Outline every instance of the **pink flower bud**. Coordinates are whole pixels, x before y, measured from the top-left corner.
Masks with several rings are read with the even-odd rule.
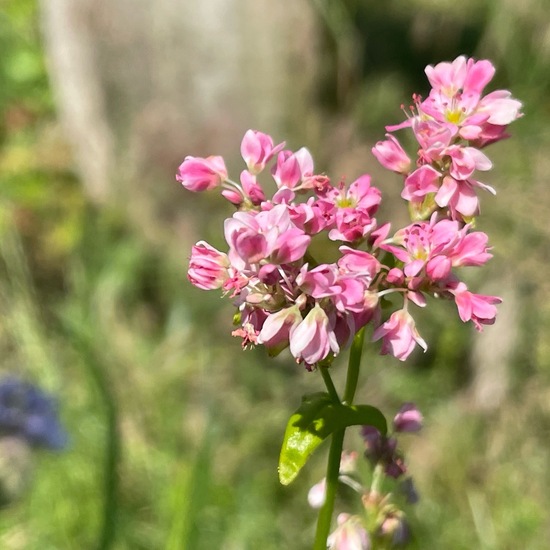
[[[235,189],[224,189],[220,192],[222,196],[234,205],[239,206],[243,203],[243,196],[240,192]]]
[[[255,176],[246,170],[241,173],[240,180],[244,193],[254,205],[258,205],[266,199],[264,192],[260,185],[258,184]]]
[[[273,177],[279,188],[284,187],[292,189],[298,184],[301,178],[301,169],[296,155],[290,151],[283,151],[278,154],[276,165],[273,167],[272,172]]]
[[[384,167],[395,172],[403,174],[407,174],[410,170],[411,162],[409,158],[395,137],[390,134],[386,134],[387,140],[377,142],[375,146],[372,149],[372,153]]]
[[[188,280],[195,286],[204,290],[220,289],[229,277],[228,268],[230,264],[227,255],[219,251],[204,241],[199,241],[196,245],[192,247],[192,251],[188,273]]]
[[[402,270],[398,268],[393,268],[389,270],[389,271],[386,277],[387,282],[392,285],[399,286],[403,284],[405,279],[404,274]]]
[[[334,532],[327,538],[327,548],[331,550],[371,550],[371,545],[368,533],[365,528],[361,519],[359,516],[351,516],[348,514],[339,514],[337,519],[338,525]]]
[[[246,163],[249,170],[252,174],[257,174],[263,170],[271,158],[284,148],[284,142],[276,146],[274,146],[271,136],[255,130],[248,130],[244,136],[241,145],[241,154]]]
[[[405,403],[401,408],[394,418],[393,423],[395,432],[411,433],[418,432],[422,427],[423,416],[413,403]]]
[[[326,497],[326,478],[323,478],[320,482],[313,486],[308,493],[308,497],[307,497],[309,505],[314,509],[320,509],[324,505]]]
[[[395,510],[387,514],[380,527],[380,536],[390,541],[392,545],[402,545],[406,543],[410,537],[409,529],[405,520],[404,515],[401,511]]]
[[[176,179],[187,189],[194,192],[198,192],[212,189],[220,185],[228,176],[224,161],[221,156],[212,156],[205,158],[187,156],[184,161],[179,167]]]

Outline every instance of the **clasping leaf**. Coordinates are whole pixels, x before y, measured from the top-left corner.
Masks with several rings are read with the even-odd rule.
[[[370,425],[376,427],[384,436],[387,431],[387,424],[384,416],[377,408],[367,405],[350,406],[335,402],[331,398],[328,393],[321,392],[305,395],[299,408],[290,418],[286,429],[279,461],[279,480],[284,485],[290,484],[296,477],[314,450],[330,435],[335,431],[354,425]]]

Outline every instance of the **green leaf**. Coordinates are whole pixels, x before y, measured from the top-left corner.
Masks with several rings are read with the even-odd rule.
[[[327,393],[321,392],[304,396],[300,407],[290,418],[286,429],[279,461],[279,480],[284,485],[288,485],[294,480],[313,452],[326,438],[334,432],[353,425],[370,425],[376,427],[384,436],[387,431],[387,424],[384,416],[377,408],[367,405],[350,406],[334,402]]]

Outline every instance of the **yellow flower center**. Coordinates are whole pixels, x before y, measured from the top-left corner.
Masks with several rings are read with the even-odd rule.
[[[451,111],[450,110],[446,112],[446,118],[450,123],[457,124],[461,121],[462,113],[460,110],[457,110]]]

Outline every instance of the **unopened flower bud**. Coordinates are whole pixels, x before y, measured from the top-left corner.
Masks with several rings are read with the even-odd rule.
[[[386,134],[387,140],[377,142],[375,146],[371,149],[373,154],[384,167],[395,172],[403,174],[407,174],[410,169],[411,161],[395,137],[390,134]]]
[[[256,174],[262,171],[265,167],[267,162],[284,147],[284,142],[274,147],[273,139],[267,134],[254,130],[248,130],[244,136],[241,145],[241,154],[252,174]]]
[[[351,516],[348,514],[339,514],[337,520],[338,526],[334,532],[328,537],[327,544],[327,548],[334,550],[370,550],[371,546],[370,539],[361,519],[359,516]]]
[[[379,531],[379,535],[389,541],[394,545],[403,545],[410,539],[410,532],[403,513],[399,509],[388,513],[382,522]]]
[[[420,431],[422,427],[423,416],[413,403],[405,403],[401,408],[394,418],[393,422],[395,431],[405,433],[412,433]]]
[[[200,241],[192,247],[192,252],[189,265],[188,276],[189,281],[195,286],[203,290],[208,290],[219,289],[229,277],[228,268],[230,264],[229,260],[226,254],[219,251],[204,241]]]
[[[326,480],[324,477],[320,482],[315,485],[309,490],[307,499],[310,506],[314,509],[320,509],[324,505],[326,497]]]
[[[188,156],[179,167],[176,179],[187,189],[191,191],[198,192],[212,189],[220,185],[228,176],[224,161],[221,156],[212,156],[204,158]]]

